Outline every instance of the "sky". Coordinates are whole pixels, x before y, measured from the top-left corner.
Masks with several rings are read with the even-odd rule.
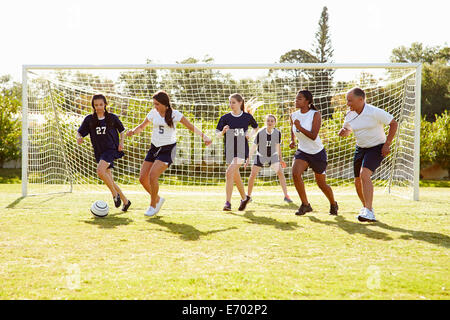
[[[334,51],[333,61],[337,63],[387,63],[393,49],[402,45],[409,47],[412,42],[422,42],[425,46],[450,45],[450,1],[440,0],[415,1],[393,0],[342,0],[336,1],[266,0],[172,0],[148,1],[128,0],[119,1],[111,0],[41,0],[37,1],[17,0],[3,1],[0,13],[0,75],[10,74],[15,81],[21,81],[22,65],[55,64],[144,64],[148,58],[159,64],[172,64],[190,57],[201,59],[206,56],[212,57],[215,63],[226,64],[275,63],[285,53],[293,49],[311,50],[323,7],[328,6],[330,34]]]

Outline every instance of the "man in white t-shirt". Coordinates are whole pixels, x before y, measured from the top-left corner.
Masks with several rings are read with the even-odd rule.
[[[354,159],[354,165],[355,185],[357,193],[363,205],[358,216],[358,221],[376,221],[372,204],[374,191],[371,176],[379,166],[384,158],[390,153],[390,146],[397,130],[398,124],[392,115],[383,110],[366,103],[365,100],[365,92],[359,88],[353,88],[348,92],[346,97],[348,105],[350,109],[345,118],[343,128],[338,132],[339,136],[344,137],[348,136],[353,130],[356,140],[356,145]],[[389,131],[387,137],[384,132],[384,125],[389,125]]]

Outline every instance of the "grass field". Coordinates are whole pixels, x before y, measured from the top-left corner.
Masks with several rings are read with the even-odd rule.
[[[375,194],[375,212],[378,222],[369,224],[357,222],[356,217],[360,204],[355,193],[334,188],[341,212],[337,217],[329,216],[327,199],[313,186],[307,186],[314,212],[300,217],[293,215],[299,203],[298,197],[294,197],[296,206],[283,203],[279,187],[255,187],[254,200],[243,213],[237,210],[239,199],[235,190],[232,203],[234,212],[223,213],[224,187],[190,187],[184,192],[169,186],[161,186],[160,192],[167,200],[158,216],[149,219],[143,215],[148,205],[148,197],[139,186],[125,187],[133,204],[126,214],[113,207],[107,218],[94,218],[89,211],[90,204],[96,199],[105,199],[112,206],[112,200],[107,193],[54,194],[22,198],[20,184],[2,184],[0,188],[0,299],[369,299],[449,299],[450,279],[450,188],[421,188],[420,201],[416,202],[379,193]],[[292,197],[295,189],[289,188]]]

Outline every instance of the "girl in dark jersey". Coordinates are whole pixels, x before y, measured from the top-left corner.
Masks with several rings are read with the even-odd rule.
[[[251,197],[252,192],[255,180],[259,172],[264,165],[270,166],[277,174],[284,194],[284,201],[288,203],[293,203],[287,192],[286,181],[282,168],[286,168],[286,164],[283,160],[280,146],[281,142],[281,133],[276,127],[276,117],[270,113],[266,117],[266,127],[261,129],[256,136],[254,140],[254,143],[250,149],[250,153],[243,168],[245,168],[249,165],[251,157],[256,151],[257,153],[254,159],[254,162],[251,168],[251,172],[248,183],[248,197]]]
[[[238,210],[244,210],[246,205],[250,199],[245,193],[245,191],[240,174],[239,169],[248,157],[249,153],[248,138],[253,136],[257,132],[258,124],[250,113],[245,112],[245,103],[243,97],[237,93],[230,95],[229,100],[231,111],[221,117],[216,128],[217,137],[225,137],[225,151],[226,163],[229,165],[226,171],[226,202],[223,211],[231,211],[231,199],[233,188],[233,183],[235,183],[240,193],[242,199]],[[251,135],[248,134],[248,125],[254,128]]]
[[[110,113],[106,110],[107,102],[106,97],[101,94],[97,94],[92,97],[91,103],[93,110],[92,114],[86,116],[77,132],[77,144],[83,144],[83,138],[89,134],[94,151],[95,159],[97,163],[97,172],[98,176],[108,187],[112,194],[116,208],[120,206],[123,200],[123,206],[122,211],[127,211],[131,203],[126,197],[113,179],[111,169],[114,168],[114,160],[123,157],[123,150],[125,134],[125,129],[117,115]],[[119,132],[120,134],[120,142],[119,139]]]

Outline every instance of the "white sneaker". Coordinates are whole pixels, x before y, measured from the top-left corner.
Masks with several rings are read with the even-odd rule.
[[[376,221],[374,213],[374,212],[373,208],[372,210],[367,209],[367,217],[369,220],[374,222],[375,221]]]
[[[363,222],[372,221],[376,221],[374,214],[375,213],[367,208],[364,208],[360,210],[360,214],[357,217],[359,221]]]
[[[152,217],[150,216],[154,216],[157,213],[155,208],[154,208],[151,206],[149,206],[149,207],[144,215],[147,216]]]
[[[159,212],[165,200],[164,198],[160,197],[160,199],[156,206],[155,210],[155,214]]]

